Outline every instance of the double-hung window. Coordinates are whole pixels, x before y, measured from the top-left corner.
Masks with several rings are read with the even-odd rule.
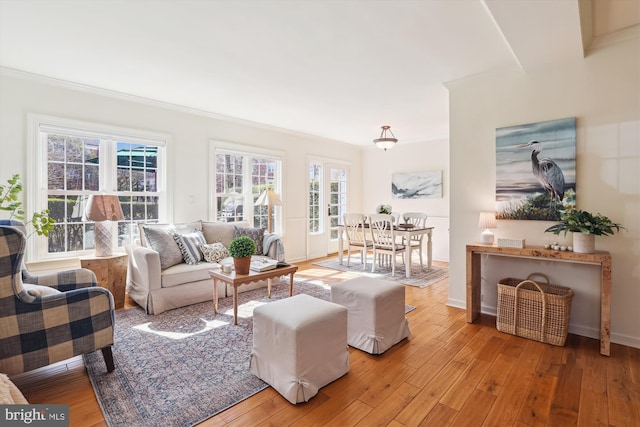
[[[31,117],[33,137],[33,167],[28,172],[29,181],[37,184],[34,188],[33,207],[35,211],[49,209],[50,215],[56,222],[48,237],[40,240],[36,248],[38,259],[60,256],[78,255],[95,248],[94,238],[95,224],[83,217],[85,204],[91,194],[109,194],[118,196],[125,219],[117,222],[117,234],[114,229],[114,248],[121,247],[137,237],[137,222],[158,222],[165,202],[165,176],[164,155],[166,138],[156,134],[90,123],[38,116]]]
[[[276,153],[251,153],[238,149],[214,148],[215,156],[215,199],[213,203],[216,220],[225,222],[247,220],[255,227],[267,228],[268,222],[268,207],[257,205],[256,202],[262,192],[270,188],[281,195],[282,157]],[[281,232],[281,221],[278,215],[279,210],[273,210],[274,232]]]

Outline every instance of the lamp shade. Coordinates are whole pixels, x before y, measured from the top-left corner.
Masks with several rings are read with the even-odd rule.
[[[267,189],[262,193],[256,201],[256,205],[263,206],[282,206],[283,204],[279,195],[275,191],[271,189]]]
[[[479,222],[479,228],[483,229],[492,229],[497,228],[497,224],[495,212],[482,212],[480,213]]]
[[[102,221],[118,221],[124,219],[123,211],[119,201],[118,196],[112,195],[91,195],[87,203],[84,214],[84,219],[97,222]]]
[[[267,215],[268,223],[268,227],[267,229],[269,233],[273,232],[273,206],[282,206],[283,204],[279,196],[275,191],[271,189],[267,189],[262,193],[256,201],[256,205],[263,206],[268,206],[268,217]]]

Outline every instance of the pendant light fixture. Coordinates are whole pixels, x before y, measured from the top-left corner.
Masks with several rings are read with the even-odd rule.
[[[382,131],[379,138],[372,140],[377,147],[386,151],[388,149],[394,147],[398,140],[390,129],[390,126],[381,126]],[[387,137],[387,131],[391,136],[392,137]]]

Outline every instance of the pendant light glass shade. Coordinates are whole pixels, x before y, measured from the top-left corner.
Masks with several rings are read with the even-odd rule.
[[[381,126],[382,131],[379,138],[372,140],[377,147],[386,151],[388,149],[394,147],[398,140],[390,129],[390,126]],[[392,136],[390,137],[386,134],[388,133]]]

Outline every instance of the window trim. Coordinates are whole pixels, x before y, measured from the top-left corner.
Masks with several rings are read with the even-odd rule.
[[[158,170],[161,171],[158,182],[159,210],[159,221],[166,221],[169,217],[169,207],[173,206],[169,175],[170,163],[168,159],[173,158],[170,151],[172,139],[170,135],[162,133],[105,124],[30,113],[27,117],[27,165],[24,180],[28,184],[24,187],[27,191],[25,211],[25,218],[31,218],[34,212],[46,209],[46,196],[48,189],[45,181],[46,171],[47,154],[41,139],[41,132],[58,132],[81,136],[115,140],[121,139],[127,142],[149,144],[164,148],[164,156],[158,156]],[[77,256],[78,252],[48,253],[47,248],[47,239],[41,236],[33,235],[27,241],[26,257],[28,261],[50,260]],[[81,253],[89,253],[92,251],[82,251]]]
[[[283,185],[286,173],[286,156],[284,151],[217,140],[209,140],[209,164],[213,166],[209,170],[208,213],[209,221],[217,221],[217,207],[216,203],[217,199],[216,182],[216,158],[217,154],[232,154],[245,156],[269,158],[280,162],[281,166],[277,174],[278,180],[277,186],[274,189],[280,196],[284,204],[286,204],[286,195],[284,194]],[[285,220],[281,214],[274,226],[274,230],[278,230],[278,234],[284,235],[285,231]]]

